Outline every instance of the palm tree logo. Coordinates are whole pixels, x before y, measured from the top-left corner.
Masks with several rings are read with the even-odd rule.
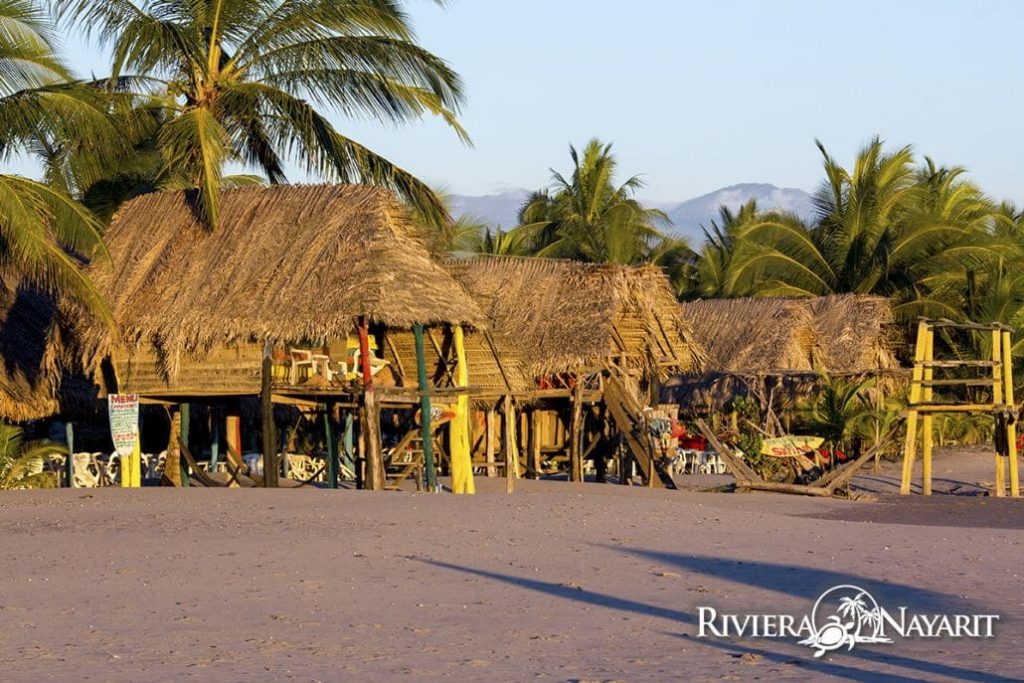
[[[853,585],[839,585],[826,591],[816,600],[810,619],[815,630],[813,634],[799,643],[816,649],[814,657],[820,657],[826,652],[838,649],[844,646],[851,651],[856,644],[881,643],[893,642],[883,634],[882,609],[868,591]],[[834,614],[824,616],[834,604]]]

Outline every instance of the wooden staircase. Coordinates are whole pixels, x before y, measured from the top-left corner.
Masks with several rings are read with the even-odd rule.
[[[385,479],[384,490],[396,491],[400,489],[402,485],[411,475],[415,474],[416,490],[421,492],[423,488],[425,461],[423,445],[422,430],[419,425],[413,425],[405,434],[395,447],[385,450]],[[431,433],[435,433],[438,428],[447,423],[448,419],[432,422]],[[435,444],[434,453],[440,453],[440,449]]]
[[[643,415],[643,407],[635,396],[625,385],[624,380],[613,372],[605,381],[604,402],[617,429],[623,434],[627,448],[640,469],[643,477],[651,486],[672,489],[677,488],[672,476],[653,455],[654,447],[647,430],[647,423]]]

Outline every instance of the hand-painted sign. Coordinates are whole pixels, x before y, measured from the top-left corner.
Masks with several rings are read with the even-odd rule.
[[[139,436],[139,397],[135,394],[109,394],[108,399],[108,410],[111,435],[115,451],[122,456],[131,456],[134,450]]]
[[[797,457],[819,449],[824,442],[822,437],[786,435],[786,436],[765,439],[762,443],[761,454],[777,457]]]

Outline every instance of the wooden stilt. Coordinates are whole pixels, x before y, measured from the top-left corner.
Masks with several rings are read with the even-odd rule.
[[[383,490],[385,478],[379,416],[379,407],[373,385],[369,343],[368,319],[362,315],[358,321],[358,326],[363,386],[363,404],[361,431],[364,437],[367,461],[367,477],[370,489],[376,491]]]
[[[215,409],[211,406],[210,411],[211,454],[209,465],[210,472],[215,472],[219,463],[220,449],[220,425],[215,415]]]
[[[73,423],[69,421],[65,425],[65,441],[68,452],[65,462],[65,481],[68,488],[74,488],[74,428]]]
[[[279,476],[278,472],[277,443],[274,426],[274,418],[271,389],[272,385],[272,373],[273,363],[271,355],[272,347],[268,344],[264,351],[261,370],[260,413],[261,417],[261,445],[263,464],[263,475],[264,485],[269,488],[277,487]]]
[[[496,411],[489,407],[485,412],[484,436],[485,444],[485,452],[486,474],[487,478],[492,478],[496,476],[496,450],[495,443],[496,421]]]
[[[469,397],[463,393],[456,398],[455,415],[449,424],[450,448],[449,452],[453,492],[457,494],[475,494],[469,439]],[[455,325],[453,329],[453,338],[456,361],[455,383],[457,387],[468,387],[468,376],[463,329],[461,325]]]
[[[928,328],[927,322],[921,321],[918,326],[915,350],[915,361],[910,392],[910,399],[907,414],[907,422],[900,494],[906,495],[910,494],[914,463],[916,458],[917,426],[918,410],[914,407],[920,403]]]
[[[236,471],[241,470],[243,463],[241,459],[242,449],[240,403],[238,399],[232,399],[227,406],[227,413],[225,421],[225,441],[226,449],[225,458]],[[233,477],[230,482],[229,487],[236,488],[240,486]]]
[[[169,441],[166,451],[167,455],[165,460],[164,477],[167,482],[174,486],[180,486],[182,478],[181,469],[181,455],[179,437],[181,433],[181,412],[178,406],[174,405],[169,408],[170,428]]]
[[[583,482],[583,445],[582,441],[583,431],[583,403],[582,398],[583,382],[582,373],[576,372],[576,382],[573,388],[569,435],[570,441],[570,465],[569,480],[575,482]]]
[[[1009,420],[1006,429],[1006,435],[1009,452],[1009,463],[1010,495],[1014,498],[1020,497],[1019,469],[1017,447],[1017,432],[1015,422]],[[1012,375],[1012,346],[1011,335],[1008,330],[1002,330],[1001,335],[1001,344],[1002,356],[1008,360],[1003,365],[1004,398],[1011,411],[1015,409],[1014,391]]]
[[[992,390],[995,404],[1003,404],[1003,374],[1001,366],[1003,362],[1001,331],[994,330],[991,337],[992,349],[993,371]],[[1002,455],[998,451],[995,455],[995,485],[994,496],[1004,498],[1006,486],[1006,469]],[[1007,357],[1006,362],[1012,362]]]
[[[930,412],[921,416],[922,444],[922,494],[927,495],[932,495],[932,467],[933,445],[933,416]],[[931,366],[926,364],[923,371],[924,384],[921,396],[924,403],[930,403],[933,397],[933,391],[930,383],[933,379],[933,370]],[[930,327],[926,327],[925,358],[929,361],[934,357],[934,330]]]
[[[530,412],[529,447],[529,464],[530,476],[534,479],[540,479],[542,466],[541,459],[541,438],[542,440],[541,426],[542,414],[539,409],[535,408]]]
[[[332,489],[338,489],[339,471],[338,438],[335,430],[333,402],[329,402],[321,406],[324,413],[324,431],[328,457],[327,470],[327,479],[328,487]]]
[[[357,489],[367,489],[366,441],[365,434],[363,427],[366,423],[365,406],[360,406],[358,415],[359,427],[356,438],[356,458],[355,463],[356,481]]]
[[[517,436],[517,418],[514,404],[510,395],[506,395],[503,400],[503,418],[502,422],[503,428],[502,448],[505,468],[506,488],[507,493],[514,493],[515,481],[519,475],[519,462]]]
[[[416,324],[414,328],[415,346],[416,351],[418,387],[420,392],[420,404],[422,440],[426,485],[426,491],[431,492],[436,490],[437,483],[433,449],[432,408],[426,369],[424,337],[424,329],[422,324]]]

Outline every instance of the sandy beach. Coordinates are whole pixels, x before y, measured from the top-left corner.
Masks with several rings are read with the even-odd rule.
[[[777,495],[657,491],[623,486],[523,481],[514,495],[504,495],[502,480],[478,480],[478,496],[303,490],[108,489],[13,492],[0,498],[0,525],[7,549],[2,556],[0,668],[3,680],[308,681],[408,679],[608,681],[720,680],[983,681],[1018,680],[1023,676],[1024,600],[1021,596],[1024,516],[1021,502],[969,495],[899,498],[884,489],[896,466],[889,463],[878,475],[865,472],[857,487],[883,489],[854,502]],[[984,640],[905,640],[827,653],[822,659],[788,639],[697,639],[696,613],[701,605],[732,613],[806,613],[823,590],[843,582],[862,586],[884,604],[926,613],[999,613],[996,638]],[[980,484],[991,466],[988,455],[940,452],[937,477]]]

